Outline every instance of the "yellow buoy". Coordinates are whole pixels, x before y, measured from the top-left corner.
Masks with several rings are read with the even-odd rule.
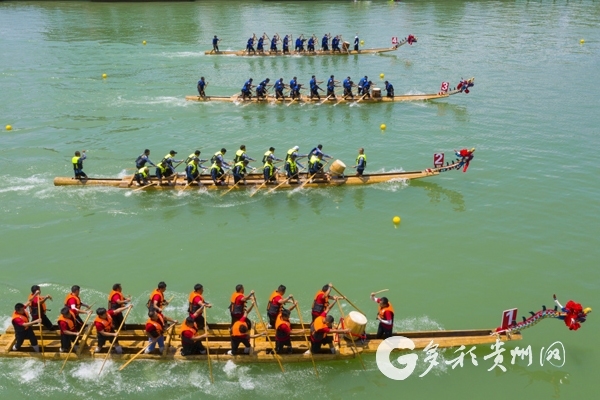
[[[584,38],[583,40],[582,38],[580,41],[580,44],[584,44],[585,42]]]
[[[384,73],[380,73],[379,77],[380,75],[380,79],[384,79],[385,76]]]
[[[386,124],[382,124],[381,123],[380,128],[382,131],[386,130],[387,126],[386,128]]]
[[[145,40],[141,43],[144,45],[146,45],[146,41]]]
[[[400,224],[401,220],[402,219],[398,216],[394,216],[393,219],[393,223],[396,225]]]
[[[10,125],[6,125],[5,129],[8,131],[12,130],[12,126]]]
[[[105,79],[107,78],[107,74],[103,73],[105,74],[102,74],[102,78]]]
[[[364,40],[361,40],[360,42],[361,46],[364,46]]]

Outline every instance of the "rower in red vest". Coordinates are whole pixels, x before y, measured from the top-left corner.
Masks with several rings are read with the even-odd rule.
[[[36,319],[41,318],[43,327],[48,330],[53,330],[52,322],[49,319],[46,314],[47,310],[46,303],[47,299],[52,300],[51,295],[41,296],[41,290],[39,285],[33,285],[31,288],[31,293],[25,306],[30,308],[28,309],[32,319]],[[38,315],[38,308],[40,312],[41,310],[41,315]]]
[[[466,149],[461,149],[460,152],[454,150],[456,156],[461,158],[459,165],[458,164],[457,169],[460,169],[464,165],[463,172],[466,172],[469,166],[470,162],[474,157],[473,154],[476,148],[472,148],[469,150],[465,148]]]
[[[129,305],[130,306],[123,307],[113,310],[107,310],[101,307],[96,310],[97,315],[94,322],[97,334],[97,345],[94,351],[95,353],[99,353],[106,342],[112,338],[113,342],[113,346],[117,354],[121,354],[124,352],[118,342],[117,334],[113,328],[113,323],[114,316],[121,314],[125,310],[133,306]]]
[[[336,352],[333,339],[328,333],[348,333],[349,329],[331,329],[334,321],[333,316],[327,314],[332,306],[334,305],[338,298],[334,298],[334,301],[317,317],[313,321],[310,326],[310,332],[311,348],[304,353],[307,354],[315,354],[319,353],[323,344],[329,344],[331,353],[335,354]]]
[[[60,331],[61,339],[61,343],[60,352],[69,352],[78,334],[76,326],[76,322],[75,318],[72,314],[67,307],[63,307],[60,312],[60,315],[58,319],[58,326]],[[74,347],[75,351],[77,346]]]
[[[255,294],[253,289],[248,296],[244,296],[244,286],[240,284],[237,284],[235,290],[236,291],[232,294],[229,308],[231,316],[231,321],[232,325],[237,321],[241,319],[244,314],[246,302]],[[248,329],[251,326],[250,321],[246,321],[248,322]]]
[[[108,297],[108,310],[116,310],[127,305],[131,300],[131,296],[125,297],[122,293],[122,287],[120,283],[116,283],[112,286],[112,290]],[[118,329],[121,324],[123,317],[122,313],[116,313],[112,316],[113,326],[114,330]]]
[[[331,289],[334,284],[330,283],[324,286],[315,296],[313,303],[312,310],[312,321],[314,321],[322,312],[328,308],[330,299],[336,299],[338,298],[330,295]]]
[[[82,303],[79,296],[80,292],[80,286],[74,285],[71,289],[71,293],[68,294],[65,299],[65,307],[69,308],[70,311],[73,315],[75,317],[77,329],[81,328],[83,325],[83,321],[79,315],[82,313],[87,314],[91,314],[90,306],[84,303]],[[88,308],[88,310],[82,310],[82,306]]]
[[[303,330],[292,330],[290,320],[289,322],[290,313],[297,305],[297,301],[294,301],[294,305],[288,309],[283,309],[278,316],[275,324],[275,328],[276,352],[279,354],[283,352],[284,346],[288,347],[288,352],[290,355],[293,351],[291,340],[291,335],[304,333]]]
[[[200,354],[202,355],[207,353],[201,341],[208,336],[208,332],[203,333],[205,334],[199,335],[198,332],[199,329],[192,316],[188,316],[182,325],[180,333],[182,346],[181,353],[182,356],[195,355]]]
[[[205,301],[203,297],[203,285],[199,284],[194,285],[194,291],[189,294],[188,301],[188,311],[190,318],[191,316],[199,329],[203,329],[205,324],[204,309],[206,307],[210,308],[212,305]]]
[[[147,304],[149,311],[155,311],[159,313],[162,313],[164,307],[168,305],[168,301],[164,300],[164,293],[166,290],[167,284],[163,281],[158,283],[157,287],[151,294]]]
[[[265,336],[267,332],[263,332],[259,334],[251,335],[248,333],[250,329],[250,322],[247,318],[248,314],[252,309],[254,305],[254,301],[247,310],[243,314],[241,318],[233,323],[231,331],[231,350],[227,351],[227,355],[236,355],[240,344],[245,345],[244,354],[252,354],[252,348],[249,339],[254,338],[261,336]]]
[[[31,326],[38,324],[42,321],[39,318],[30,322],[29,319],[29,315],[26,310],[24,304],[18,302],[15,306],[11,321],[15,331],[16,341],[12,348],[13,351],[19,351],[25,339],[28,339],[35,352],[39,352],[39,348],[37,339]]]
[[[371,299],[379,304],[377,319],[379,322],[378,332],[376,337],[379,339],[385,339],[392,336],[393,332],[394,312],[393,307],[386,297],[376,298],[375,293],[371,293]]]
[[[273,292],[270,297],[267,306],[267,313],[269,320],[269,324],[268,328],[271,329],[275,327],[276,321],[284,305],[289,302],[293,302],[293,296],[289,295],[287,298],[283,298],[286,290],[286,286],[280,284],[276,291]]]

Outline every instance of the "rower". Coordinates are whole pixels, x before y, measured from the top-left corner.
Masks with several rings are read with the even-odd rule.
[[[250,320],[247,319],[248,314],[254,306],[254,302],[247,310],[243,312],[242,316],[236,321],[232,324],[231,333],[231,350],[227,351],[227,355],[236,355],[240,344],[243,344],[245,348],[244,351],[245,354],[252,354],[252,348],[249,341],[250,338],[254,338],[266,335],[266,332],[261,332],[263,333],[253,335],[249,335],[248,332],[250,329]]]
[[[266,163],[268,157],[271,156],[273,157],[274,161],[278,161],[276,162],[283,161],[283,160],[276,157],[274,155],[275,148],[274,147],[270,147],[268,151],[264,153],[262,161],[264,163]]]
[[[307,50],[310,52],[315,52],[315,48],[316,36],[313,34],[308,40],[307,46]]]
[[[146,305],[149,311],[155,311],[158,313],[162,313],[164,307],[168,305],[168,301],[164,300],[164,292],[166,291],[167,285],[164,281],[158,282],[157,288],[153,290]]]
[[[270,52],[276,54],[277,54],[278,50],[277,48],[277,44],[280,39],[279,35],[277,34],[275,34],[271,40],[270,48]]]
[[[148,337],[149,341],[149,346],[145,349],[145,354],[148,354],[154,351],[156,344],[158,344],[161,355],[164,351],[164,337],[163,333],[167,328],[165,325],[167,321],[170,321],[177,325],[178,321],[172,319],[164,315],[153,310],[149,310],[148,315],[149,319],[147,321],[145,325],[145,331]]]
[[[290,159],[290,157],[294,154],[296,155],[296,159],[307,157],[307,155],[302,155],[298,154],[299,148],[299,146],[294,146],[293,148],[289,149],[286,155],[286,161]],[[302,168],[304,168],[303,166]]]
[[[285,54],[289,54],[289,41],[290,39],[289,35],[286,35],[283,40],[283,44],[282,53]]]
[[[131,301],[131,296],[125,297],[122,293],[122,287],[120,283],[116,283],[112,286],[112,290],[108,297],[108,309],[113,311],[125,306]],[[123,320],[123,316],[122,313],[115,313],[111,315],[113,322],[113,328],[116,329],[120,326]]]
[[[77,331],[75,318],[74,317],[67,307],[63,307],[60,312],[60,315],[58,319],[58,327],[60,331],[61,342],[61,346],[59,350],[61,353],[70,351],[72,345],[76,338],[79,334]],[[78,347],[76,345],[75,349]]]
[[[334,75],[331,75],[327,83],[327,97],[336,98],[335,94],[335,90],[336,84],[340,82],[334,79]]]
[[[358,33],[357,33],[354,39],[354,50],[358,52],[359,50],[359,42],[360,42],[359,40]]]
[[[394,88],[392,84],[388,81],[386,79],[385,84],[385,89],[387,92],[386,96],[389,98],[393,98],[394,96]]]
[[[249,162],[247,158],[242,161],[240,161],[235,164],[233,170],[232,168],[232,172],[234,177],[234,184],[236,184],[241,180],[243,180],[243,184],[246,185],[246,181],[245,177],[247,174],[247,167]]]
[[[334,321],[333,316],[327,314],[332,306],[337,302],[337,297],[325,310],[325,311],[318,315],[310,325],[310,332],[311,348],[304,353],[307,354],[320,354],[321,346],[325,344],[329,344],[331,353],[336,354],[336,350],[334,345],[333,338],[327,334],[330,333],[336,333],[341,334],[349,332],[349,329],[331,329]]]
[[[318,85],[315,75],[312,75],[312,78],[309,83],[310,87],[310,97],[312,100],[313,96],[316,96],[320,101],[320,97],[318,91],[319,90],[323,91],[322,90]]]
[[[456,168],[459,169],[463,166],[464,166],[463,172],[466,172],[469,166],[470,162],[474,157],[473,152],[474,154],[475,148],[471,148],[470,150],[466,149],[461,149],[460,152],[454,150],[456,156],[461,158],[460,162],[457,166]]]
[[[369,80],[370,81],[365,82],[362,89],[363,97],[369,98],[373,97],[371,95],[371,87],[373,84],[373,82]]]
[[[175,163],[179,164],[183,162],[183,160],[176,160],[174,156],[178,153],[174,150],[170,150],[169,154],[166,155],[161,162],[162,162],[164,166],[165,162],[171,172],[169,175],[174,174],[175,174],[175,169],[177,167],[172,164]]]
[[[322,148],[323,148],[322,144],[319,144],[309,152],[308,156],[309,160],[314,155],[318,155],[320,154],[324,158],[332,159],[332,157],[322,152]]]
[[[295,44],[295,51],[298,52],[304,52],[304,41],[306,41],[307,40],[303,38],[303,35],[301,35],[296,39]]]
[[[48,295],[44,296],[41,295],[41,289],[39,285],[33,285],[31,288],[31,293],[25,306],[29,308],[29,313],[32,319],[41,319],[42,324],[46,330],[53,330],[52,323],[46,314],[47,308],[45,303],[48,299],[52,300],[52,296]],[[41,315],[38,314],[38,310],[41,311]]]
[[[214,155],[209,162],[214,163],[217,161],[215,160],[220,160],[222,165],[226,167],[227,167],[231,166],[224,160],[224,157],[227,151],[225,148],[222,148],[222,149],[214,154]]]
[[[260,54],[264,54],[264,39],[265,41],[264,35],[258,38],[257,46],[257,50],[259,53]]]
[[[249,38],[247,42],[246,51],[249,54],[251,50],[254,53],[252,54],[256,54],[256,52],[253,46],[256,39],[256,35],[254,34],[253,33],[253,37]]]
[[[41,319],[39,318],[30,322],[29,319],[29,315],[26,310],[25,305],[21,303],[17,303],[15,306],[11,321],[15,332],[16,341],[12,348],[13,351],[19,351],[25,339],[29,341],[35,352],[39,352],[39,348],[36,336],[35,335],[31,326],[41,323]]]
[[[150,151],[149,149],[145,149],[143,154],[140,155],[135,161],[136,169],[138,170],[142,168],[148,163],[153,166],[156,167],[156,165],[149,159]]]
[[[283,78],[280,78],[279,80],[275,82],[274,86],[275,94],[275,98],[278,99],[280,98],[285,99],[285,97],[283,93],[283,91],[286,86],[283,82]]]
[[[273,163],[274,157],[272,156],[268,156],[263,168],[263,175],[265,183],[269,184],[274,183],[277,181],[276,172],[279,168],[274,167]]]
[[[205,334],[199,335],[198,332],[199,328],[192,317],[187,317],[181,327],[180,331],[182,348],[180,352],[182,356],[195,355],[202,355],[206,354],[206,350],[202,344],[201,340],[208,337],[208,332],[203,333]]]
[[[209,84],[206,82],[204,77],[201,77],[197,84],[197,89],[200,97],[206,98],[205,89],[205,87]]]
[[[72,159],[73,169],[74,169],[75,179],[87,179],[87,175],[83,172],[82,167],[83,169],[83,161],[87,158],[85,149],[83,150],[81,154],[79,151],[75,151],[74,156]]]
[[[393,332],[394,310],[391,304],[386,297],[379,298],[375,297],[375,292],[370,294],[371,299],[379,304],[378,311],[377,319],[379,323],[377,334],[377,339],[386,339],[392,336]]]
[[[333,54],[336,50],[337,51],[341,53],[341,50],[339,46],[340,40],[340,39],[339,35],[336,35],[332,40],[332,52]]]
[[[245,82],[241,90],[241,92],[242,100],[247,99],[245,98],[251,99],[252,96],[251,91],[252,87],[253,87],[252,83],[253,79],[251,78]]]
[[[290,295],[285,298],[284,297],[286,290],[286,286],[280,284],[277,289],[271,294],[268,301],[267,310],[267,315],[269,319],[269,323],[268,328],[272,330],[275,326],[275,323],[278,316],[282,310],[284,305],[289,302],[293,302],[293,295]]]
[[[219,39],[218,39],[217,35],[214,35],[213,40],[212,38],[213,52],[219,52],[218,43],[221,40]]]
[[[308,162],[309,173],[313,175],[314,175],[321,172],[322,174],[322,169],[324,165],[322,161],[323,161],[323,155],[321,152],[320,154],[316,154],[311,157],[309,163]]]
[[[114,330],[113,325],[113,316],[122,314],[121,313],[125,310],[133,306],[129,305],[130,306],[123,307],[113,310],[106,310],[105,308],[101,307],[96,310],[97,315],[94,321],[94,323],[97,333],[97,345],[94,350],[95,353],[99,353],[106,342],[112,337],[113,345],[117,354],[122,354],[123,350],[118,341],[117,334]]]
[[[300,86],[302,86],[297,83],[297,77],[294,76],[292,80],[291,80],[289,84],[290,92],[290,97],[293,99],[300,96]]]
[[[143,167],[138,170],[138,171],[134,176],[135,179],[139,186],[144,186],[148,185],[149,173],[149,168],[147,167]]]
[[[200,185],[199,176],[200,178],[199,165],[199,160],[196,156],[187,164],[186,169],[186,174],[188,185],[195,181],[197,181],[199,186]]]
[[[356,165],[352,167],[356,169],[356,174],[357,178],[362,176],[367,164],[367,159],[365,154],[364,153],[364,148],[359,148],[358,151],[358,155],[356,159]]]
[[[343,96],[344,98],[349,97],[353,99],[352,87],[353,85],[350,76],[348,76],[343,82],[344,94]]]
[[[267,94],[267,86],[271,79],[267,78],[266,79],[259,83],[259,84],[256,89],[256,96],[257,98],[262,99],[266,98]]]
[[[163,160],[157,164],[157,169],[156,167],[155,173],[159,183],[159,185],[162,185],[162,177],[166,178],[170,177],[173,173],[173,171],[170,167],[168,162],[164,160]]]
[[[235,292],[232,294],[229,308],[231,317],[231,323],[232,325],[237,321],[241,319],[244,314],[246,302],[255,294],[253,289],[248,296],[244,296],[244,287],[241,283],[235,286]],[[248,321],[248,325],[250,325],[250,321]]]
[[[205,323],[204,308],[207,307],[211,309],[212,305],[205,301],[203,295],[203,285],[197,283],[194,287],[188,298],[188,311],[189,315],[197,325],[199,327],[204,327]]]
[[[240,161],[246,160],[251,161],[256,161],[247,155],[246,150],[246,146],[242,144],[239,150],[237,151],[233,161],[236,163]]]
[[[290,183],[292,179],[296,180],[296,183],[299,183],[299,179],[300,181],[298,166],[305,168],[301,164],[296,161],[297,157],[296,153],[292,153],[286,161],[285,165],[285,169],[287,178]]]
[[[194,158],[198,158],[199,164],[200,164],[209,160],[199,160],[201,152],[200,150],[195,150],[195,152],[189,155],[185,160],[186,165],[190,163],[189,162],[193,161]]]
[[[81,302],[79,295],[80,293],[80,286],[74,284],[71,288],[71,292],[67,295],[65,299],[64,306],[68,308],[75,318],[77,327],[79,330],[83,325],[83,321],[79,315],[82,313],[87,314],[91,314],[90,306]],[[82,310],[82,307],[85,307],[89,310]]]
[[[216,160],[211,167],[210,171],[212,180],[215,185],[225,185],[225,173],[223,169],[221,160],[220,159],[216,159]]]
[[[365,74],[365,76],[359,80],[358,87],[358,92],[357,90],[358,95],[362,95],[363,93],[363,89],[364,85],[368,82],[368,78]]]
[[[330,299],[337,299],[333,296],[330,296],[331,289],[334,284],[330,283],[323,286],[321,290],[316,294],[313,301],[312,312],[312,321],[314,321],[324,310],[328,308]]]
[[[330,34],[325,34],[322,39],[322,51],[329,51],[329,40],[331,36]]]
[[[293,306],[288,309],[283,309],[276,319],[275,326],[275,330],[276,352],[279,354],[283,352],[284,346],[288,347],[287,353],[290,354],[293,352],[293,349],[291,341],[291,334],[300,334],[304,332],[303,330],[291,330],[291,324],[289,320],[291,310],[293,310],[298,304],[295,300]]]

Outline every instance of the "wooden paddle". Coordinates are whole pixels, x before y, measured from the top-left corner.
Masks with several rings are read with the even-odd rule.
[[[283,182],[275,187],[276,188],[270,189],[268,193],[271,193],[283,185],[289,182],[290,178],[287,179]]]
[[[318,171],[311,176],[300,186],[298,187],[301,188],[303,187],[312,180],[312,178],[322,171],[323,167],[330,161],[328,159],[321,167]]]
[[[169,348],[172,340],[174,330],[169,333],[168,341],[165,345],[162,356],[165,357],[168,353]],[[170,328],[177,325],[177,322],[175,322],[168,328]]]
[[[44,365],[45,365],[45,356],[43,336],[42,329],[42,324],[40,320],[40,323],[39,327],[40,335],[41,347],[42,351],[41,354]],[[38,317],[41,321],[42,314],[41,313],[41,298],[39,293],[38,291],[37,298]]]
[[[147,188],[151,186],[157,185],[159,183],[151,183],[149,184],[148,184],[132,190],[133,192],[141,190]]]
[[[315,373],[318,379],[319,375],[314,358],[314,357],[311,350],[311,345],[305,330],[303,321],[301,313],[299,306],[296,301],[296,307],[301,326],[303,331],[308,348],[311,358],[315,372]]]
[[[199,186],[201,186],[202,185],[201,180],[202,173],[207,169],[202,167],[201,166],[202,170],[196,179],[192,180],[192,181],[187,183],[182,190],[181,188],[180,191],[182,191],[186,189],[190,184],[194,182],[198,182]]]
[[[131,185],[132,185],[135,178],[135,174],[134,173],[128,183],[128,186],[126,187],[131,187]]]
[[[137,353],[129,360],[122,366],[119,369],[119,371],[121,371],[128,365],[143,353],[144,353],[145,350],[149,348],[152,343],[151,341],[147,346],[142,349]],[[175,324],[171,324],[173,325],[169,326],[165,332],[165,333],[169,330],[175,326]]]
[[[365,95],[366,97],[368,93],[366,93],[355,103],[357,104],[365,98]]]
[[[214,379],[213,376],[211,358],[210,360],[209,344],[208,335],[206,338],[206,344],[207,360],[209,368],[210,377],[211,383],[214,383]],[[204,330],[206,334],[208,332],[207,315],[207,308],[208,307],[204,306]]]
[[[384,292],[389,291],[389,289],[384,289],[373,293],[373,295],[374,295]]]
[[[237,187],[237,185],[244,179],[241,179],[236,183],[229,189],[225,192],[220,195],[223,196],[230,192],[231,191],[235,188]]]
[[[331,287],[341,296],[352,306],[358,311],[362,314],[365,315],[365,313],[363,312],[347,298],[334,286]]]
[[[319,105],[324,104],[331,96],[332,95],[328,95],[323,101],[319,103]]]
[[[98,373],[98,375],[100,375],[103,369],[106,362],[109,357],[114,344],[117,340],[119,334],[132,308],[132,305],[130,305],[126,313],[123,317],[123,318],[114,338],[113,339],[110,345],[105,358]]]
[[[91,317],[92,313],[90,311],[90,313],[84,322],[75,339],[71,344],[71,347],[63,364],[61,368],[60,372],[62,372],[68,360],[70,355],[74,348],[76,344],[78,339],[85,328],[86,324],[90,317]],[[95,303],[94,303],[89,307],[91,308]]]
[[[359,351],[358,353],[358,351],[354,338],[351,332],[350,331],[348,335],[349,335],[351,339],[355,353],[358,355],[359,359],[361,362],[364,371],[366,368]],[[342,308],[340,302],[337,302],[340,312],[342,318],[345,320],[345,316]]]
[[[255,191],[249,196],[252,197],[262,188],[269,182],[267,181],[264,182],[258,187],[256,191]]]
[[[272,351],[272,353],[278,362],[279,366],[284,374],[285,371],[280,359],[280,356],[276,353],[275,348],[270,338],[267,327],[264,323],[262,316],[258,309],[256,299],[253,295],[252,301],[253,301],[256,313],[258,316],[261,323],[265,328],[266,337],[271,347]]]

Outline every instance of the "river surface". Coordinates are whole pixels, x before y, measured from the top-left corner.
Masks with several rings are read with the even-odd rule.
[[[228,321],[226,306],[236,283],[255,290],[261,303],[281,283],[296,296],[307,319],[313,295],[329,281],[369,315],[369,331],[377,329],[369,293],[384,288],[395,308],[397,330],[496,328],[503,310],[517,306],[520,317],[552,305],[552,293],[599,309],[598,233],[600,225],[599,135],[600,5],[594,1],[437,1],[317,1],[309,2],[205,1],[174,3],[0,2],[0,126],[12,125],[12,131],[0,130],[0,211],[0,328],[9,327],[13,304],[26,299],[32,284],[42,284],[44,292],[54,295],[50,315],[54,320],[70,285],[81,284],[83,301],[102,303],[114,282],[120,282],[136,302],[130,321],[144,322],[144,302],[158,281],[164,280],[175,300],[167,312],[180,319],[185,315],[187,296],[195,282],[203,283],[207,299],[214,303],[211,321]],[[358,360],[323,363],[317,380],[310,363],[287,366],[283,376],[276,365],[215,364],[215,384],[210,385],[206,364],[138,362],[118,373],[119,362],[110,362],[98,379],[98,363],[87,361],[69,364],[62,375],[58,361],[43,365],[38,359],[0,360],[1,397],[72,398],[363,398],[367,397],[580,399],[597,397],[600,351],[593,340],[600,319],[593,313],[579,331],[569,331],[560,320],[546,320],[524,332],[523,341],[505,344],[503,372],[486,356],[494,351],[487,346],[476,347],[477,367],[468,360],[455,370],[444,362],[456,358],[455,350],[440,351],[436,364],[421,378],[430,366],[421,350],[415,372],[404,381],[391,381],[378,370],[374,354],[364,357],[366,372]],[[279,157],[296,144],[305,152],[321,142],[326,153],[352,166],[359,147],[365,147],[370,172],[431,168],[434,153],[443,151],[450,162],[453,149],[477,148],[468,172],[450,171],[426,180],[341,188],[266,193],[232,192],[223,197],[206,191],[136,192],[112,188],[53,187],[53,177],[72,175],[70,160],[75,150],[89,150],[84,170],[91,177],[114,177],[131,173],[134,159],[147,147],[156,163],[172,148],[184,157],[199,148],[206,157],[225,146],[231,156],[242,142],[256,160],[272,145]],[[368,76],[381,87],[381,73],[395,85],[396,94],[436,93],[444,80],[455,86],[461,78],[476,77],[472,92],[433,102],[337,105],[270,105],[186,102],[201,75],[209,82],[208,95],[235,95],[248,77],[290,80],[295,75],[305,84],[314,73],[319,79]],[[221,38],[220,49],[241,50],[251,34],[342,34],[349,42],[357,32],[366,47],[389,47],[392,36],[417,35],[418,43],[380,56],[256,58],[204,56],[215,33]],[[565,364],[560,369],[539,358],[557,340],[564,345]],[[517,358],[513,366],[509,350],[531,346],[533,363]],[[396,229],[391,221],[396,214],[403,220]]]

